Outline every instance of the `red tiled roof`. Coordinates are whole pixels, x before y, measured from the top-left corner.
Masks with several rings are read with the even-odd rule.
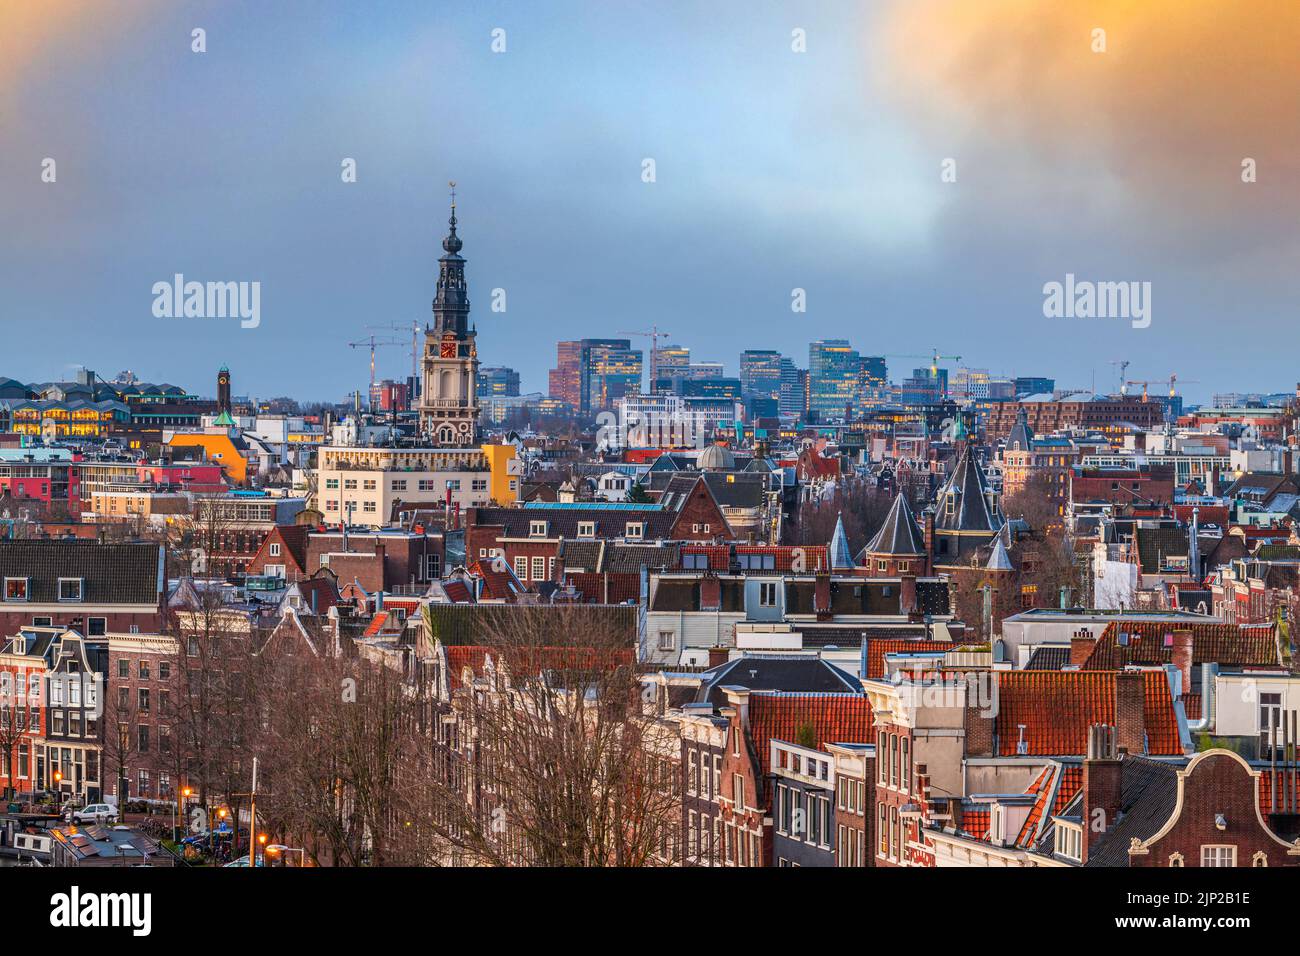
[[[1108,671],[1010,671],[998,673],[998,695],[995,721],[998,755],[1015,756],[1022,724],[1029,755],[1081,755],[1085,753],[1088,726],[1099,723],[1114,725],[1116,720],[1115,687],[1117,673]],[[1183,753],[1168,680],[1163,670],[1141,671],[1144,688],[1144,714],[1149,753],[1153,755],[1179,755]]]
[[[796,552],[802,550],[804,557],[804,570],[810,572],[829,569],[827,546],[821,545],[794,546],[750,545],[737,545],[735,549],[737,554],[769,554],[775,556],[775,570],[791,573]]]
[[[1021,848],[1032,847],[1041,822],[1060,812],[1078,792],[1082,785],[1082,768],[1078,766],[1065,766],[1054,763],[1044,769],[1025,792],[1038,796],[1014,843]]]
[[[991,808],[986,806],[972,805],[963,805],[960,828],[960,832],[965,833],[976,839],[983,840],[988,834],[991,823]]]
[[[958,646],[951,642],[930,641],[922,639],[892,638],[867,638],[867,672],[865,676],[869,679],[882,679],[886,676],[884,659],[887,654],[906,653],[920,653],[953,650]]]
[[[364,637],[374,637],[381,631],[389,616],[388,612],[381,611],[375,614],[370,623],[364,632]]]
[[[749,716],[750,734],[764,775],[769,772],[770,741],[774,739],[799,744],[801,728],[811,727],[814,747],[820,748],[827,743],[868,743],[874,740],[869,699],[865,695],[846,693],[797,693],[756,691],[749,694]]]
[[[1253,626],[1218,623],[1196,623],[1176,626],[1157,622],[1111,621],[1097,640],[1090,655],[1081,668],[1085,670],[1118,670],[1129,664],[1156,665],[1172,662],[1172,646],[1167,646],[1165,636],[1173,634],[1175,630],[1191,630],[1193,637],[1192,664],[1211,663],[1227,665],[1279,666],[1273,625]],[[1119,643],[1120,633],[1128,634],[1128,646]]]

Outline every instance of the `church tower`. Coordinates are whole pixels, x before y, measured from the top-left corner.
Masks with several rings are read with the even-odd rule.
[[[432,307],[433,326],[426,326],[422,368],[422,392],[419,406],[421,430],[427,441],[436,446],[468,447],[475,444],[479,411],[477,392],[478,361],[473,328],[469,326],[469,304],[464,270],[465,261],[459,254],[463,244],[456,231],[457,223],[454,186],[453,182],[449,235],[442,242],[444,254],[439,260],[439,275]]]

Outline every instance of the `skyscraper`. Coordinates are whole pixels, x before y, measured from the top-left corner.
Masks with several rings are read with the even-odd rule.
[[[779,410],[781,415],[799,418],[806,414],[807,406],[806,371],[798,368],[790,358],[782,356],[779,360],[780,371]]]
[[[478,377],[478,397],[483,398],[495,396],[507,397],[518,396],[520,392],[520,375],[516,370],[506,367],[482,367]]]
[[[747,350],[740,353],[739,374],[744,395],[747,400],[752,397],[779,398],[782,378],[781,367],[782,358],[779,352],[772,350]]]
[[[809,346],[808,393],[808,411],[817,415],[819,421],[845,419],[856,398],[860,373],[860,357],[846,339],[817,340]]]
[[[568,403],[575,410],[579,408],[581,401],[582,361],[582,341],[562,341],[557,344],[557,367],[549,371],[549,397]]]
[[[578,409],[581,414],[586,415],[613,407],[616,401],[626,395],[640,392],[642,385],[642,351],[632,349],[628,339],[585,339],[580,341],[580,391]]]

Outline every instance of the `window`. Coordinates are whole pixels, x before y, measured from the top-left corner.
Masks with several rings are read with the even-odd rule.
[[[475,492],[483,492],[487,490],[487,479],[471,479],[471,490]]]
[[[28,600],[29,577],[5,577],[4,582],[3,600],[8,601],[19,602]]]
[[[663,651],[672,651],[675,646],[675,631],[660,631],[658,634],[658,650]]]
[[[339,478],[327,478],[324,486],[328,489],[339,489]]]
[[[158,665],[158,676],[159,680],[165,681],[170,679],[170,662],[166,661],[160,661]]]
[[[128,659],[123,658],[119,659],[118,674],[119,678],[129,678],[130,672],[130,663]]]
[[[150,744],[149,733],[149,729],[148,725],[142,725],[138,727],[138,751],[141,753],[148,753]]]
[[[775,607],[777,602],[777,582],[761,582],[760,587],[759,605],[763,607]]]
[[[83,578],[58,578],[58,600],[62,602],[80,602],[83,598]]]
[[[368,500],[363,502],[363,513],[376,513],[376,502]]]
[[[148,712],[150,708],[150,697],[148,688],[140,688],[138,691],[138,707],[141,712]]]
[[[733,799],[735,807],[738,811],[745,807],[745,782],[742,774],[733,774]]]
[[[1260,759],[1269,759],[1271,749],[1276,745],[1269,735],[1276,731],[1277,743],[1281,743],[1281,730],[1286,722],[1281,708],[1282,698],[1281,693],[1261,693],[1259,697],[1259,751]],[[1279,758],[1283,756],[1279,746]]]
[[[545,537],[547,532],[547,521],[531,521],[529,533],[531,537]]]
[[[627,522],[625,528],[625,537],[631,539],[640,539],[643,535],[644,527],[643,522]]]
[[[344,482],[344,490],[357,490],[357,479],[346,479]]]
[[[107,632],[107,619],[104,617],[92,617],[88,619],[87,635],[92,636],[104,636]]]
[[[142,680],[150,680],[150,668],[148,660],[141,660],[138,664],[138,677]]]
[[[531,560],[531,576],[534,581],[545,580],[545,557],[533,557]]]
[[[595,521],[580,521],[578,524],[577,535],[581,538],[593,538],[595,535]]]
[[[1203,845],[1201,849],[1201,866],[1206,867],[1236,867],[1236,845]]]
[[[522,580],[527,577],[527,558],[522,556],[517,556],[514,560],[514,567],[515,575]]]
[[[269,545],[268,552],[270,557],[281,557],[281,544],[277,542],[273,542]]]
[[[407,490],[407,479],[392,479],[390,486],[390,490],[395,491],[403,491]]]
[[[688,752],[688,793],[693,795],[698,793],[699,789],[699,776],[698,753],[695,749]]]
[[[445,486],[447,490],[456,491],[461,491],[461,483],[460,479],[446,479]]]
[[[369,490],[371,491],[376,490],[376,480],[372,479],[365,479],[362,486],[363,490]]]

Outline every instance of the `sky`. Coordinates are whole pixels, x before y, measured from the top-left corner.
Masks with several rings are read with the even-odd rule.
[[[1061,387],[1114,391],[1120,359],[1133,379],[1178,380],[1191,402],[1225,391],[1285,391],[1295,388],[1300,259],[1300,5],[1287,0],[1096,0],[1060,4],[1031,0],[569,2],[58,0],[0,0],[0,375],[31,382],[70,377],[80,365],[213,394],[217,367],[229,364],[237,394],[337,400],[368,382],[369,351],[347,344],[428,320],[453,179],[481,361],[519,369],[525,391],[545,391],[557,341],[659,327],[701,361],[722,361],[734,375],[742,348],[776,348],[806,366],[809,340],[847,337],[862,354],[886,354],[897,381],[934,348],[996,374],[1053,376]],[[244,329],[236,319],[155,317],[153,286],[180,273],[188,280],[260,282],[260,325]],[[1044,284],[1077,280],[1151,283],[1151,321],[1044,316]],[[378,349],[379,377],[409,374],[409,344]],[[356,182],[343,182],[343,160],[356,161]],[[802,289],[807,311],[792,311],[793,290]],[[193,30],[203,29],[206,51],[194,52]]]

